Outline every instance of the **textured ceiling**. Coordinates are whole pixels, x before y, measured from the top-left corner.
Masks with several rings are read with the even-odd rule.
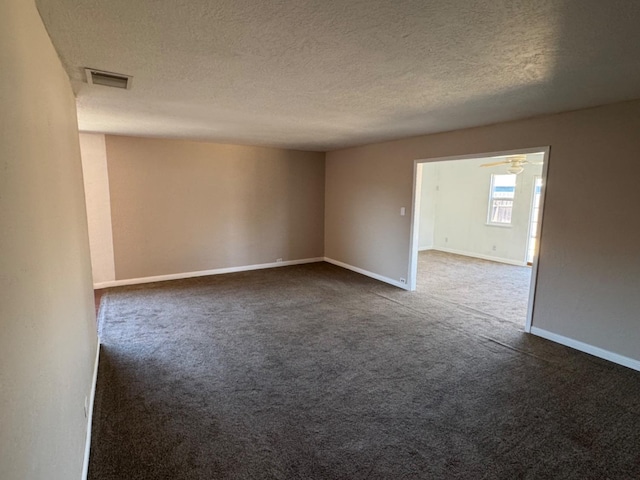
[[[77,98],[80,130],[131,135],[175,137],[314,150],[328,150],[414,135],[474,126],[597,105],[640,97],[640,1],[632,0],[88,0],[37,0],[40,13],[73,83]],[[129,92],[85,83],[83,66],[134,75],[133,87]]]

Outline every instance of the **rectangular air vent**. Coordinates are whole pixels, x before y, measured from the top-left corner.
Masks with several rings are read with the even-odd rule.
[[[87,82],[90,84],[100,85],[117,88],[126,89],[130,89],[131,87],[133,77],[122,74],[97,70],[89,68],[85,68]]]

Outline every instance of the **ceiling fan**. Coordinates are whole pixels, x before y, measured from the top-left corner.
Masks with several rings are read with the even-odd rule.
[[[502,165],[509,165],[507,172],[511,174],[518,174],[524,171],[524,165],[530,164],[531,165],[542,165],[544,162],[531,162],[526,159],[526,155],[522,154],[507,157],[503,161],[488,163],[480,165],[482,167],[492,167]]]

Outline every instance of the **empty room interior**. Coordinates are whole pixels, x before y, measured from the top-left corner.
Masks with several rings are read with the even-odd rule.
[[[640,479],[640,107],[640,3],[631,0],[475,1],[298,1],[4,0],[0,5],[0,472],[1,480],[292,479]]]
[[[421,185],[414,198],[414,231],[418,235],[412,247],[416,265],[415,284],[413,288],[422,294],[474,310],[490,314],[494,317],[519,325],[529,333],[534,291],[530,288],[535,282],[533,268],[542,217],[543,171],[545,152],[527,153],[516,153],[485,158],[472,158],[430,161],[417,164],[416,184]]]

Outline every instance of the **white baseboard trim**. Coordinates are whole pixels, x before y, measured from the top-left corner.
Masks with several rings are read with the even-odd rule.
[[[93,284],[95,289],[141,284],[164,281],[191,278],[203,276],[215,275],[255,270],[279,267],[320,262],[324,261],[323,257],[310,258],[277,262],[224,268],[164,275],[111,281],[98,283]]]
[[[595,346],[576,340],[564,336],[533,326],[530,333],[535,335],[595,356],[612,362],[635,370],[640,371],[640,360],[636,360]]]
[[[425,251],[432,250],[435,248],[432,246],[420,246],[418,249],[418,251]]]
[[[324,261],[343,268],[350,270],[375,279],[392,285],[405,290],[409,290],[408,284],[397,281],[391,278],[380,275],[345,263],[332,259],[328,257],[324,257]]]
[[[447,253],[455,254],[470,257],[501,263],[519,266],[527,266],[527,262],[524,262],[487,255],[470,252],[463,251],[442,247],[433,247],[432,250],[441,251]]]
[[[100,343],[98,339],[97,349],[95,358],[93,375],[91,389],[88,406],[87,417],[87,423],[85,447],[82,474],[81,480],[86,480],[88,476],[88,472],[90,452],[92,427],[92,421],[95,397],[96,392],[98,368],[99,364],[100,347]]]

